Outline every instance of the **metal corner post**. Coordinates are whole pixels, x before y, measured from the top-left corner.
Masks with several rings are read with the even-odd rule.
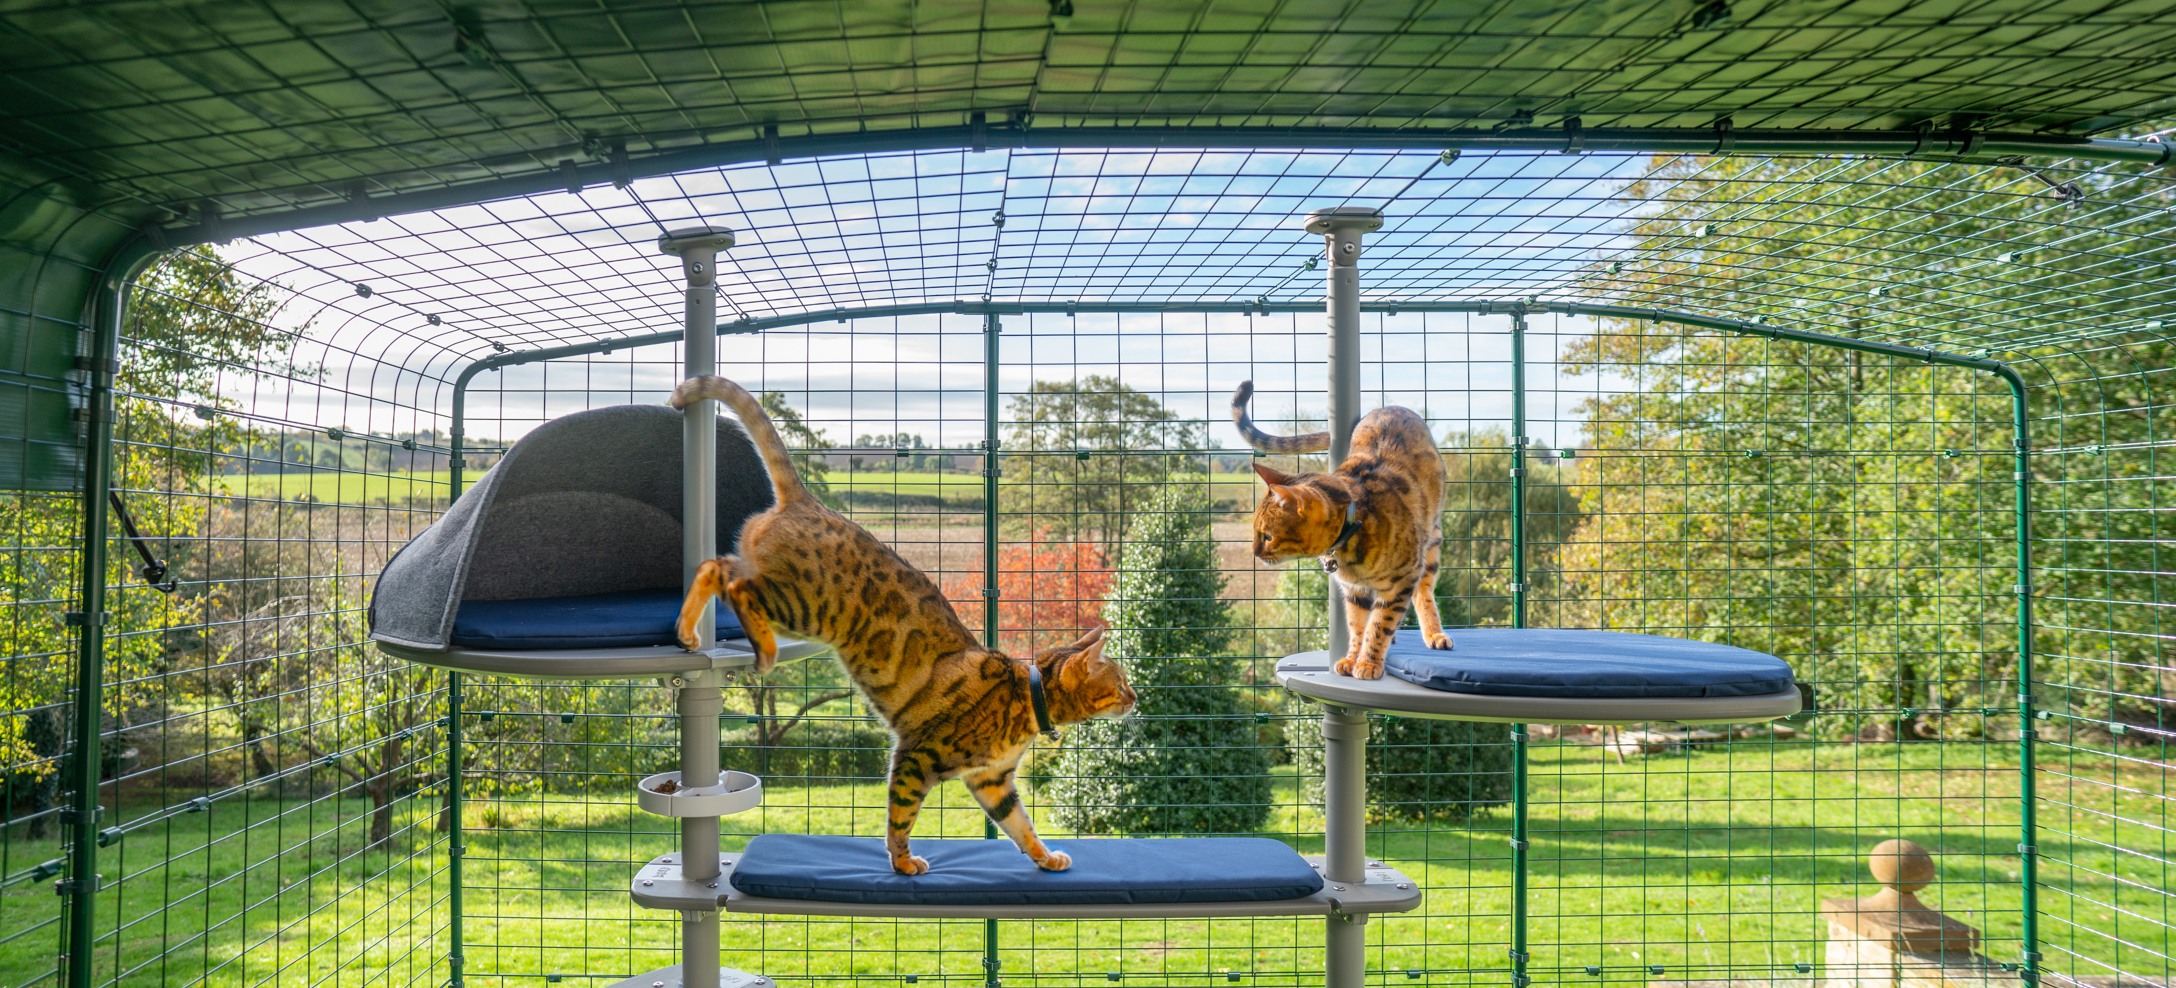
[[[464,908],[463,895],[463,828],[461,729],[461,674],[449,671],[447,678],[447,785],[446,804],[448,844],[448,984],[449,988],[462,988],[465,980],[464,972],[465,962],[463,931]]]
[[[1347,206],[1313,211],[1305,218],[1304,231],[1323,237],[1329,263],[1327,276],[1329,449],[1328,466],[1333,469],[1349,455],[1351,435],[1361,413],[1359,260],[1364,236],[1383,226],[1381,210]],[[1365,784],[1368,725],[1366,714],[1325,705],[1322,726],[1325,748],[1325,880],[1360,884],[1366,880]],[[1337,915],[1325,919],[1325,985],[1329,988],[1360,988],[1366,977],[1366,917]],[[1353,646],[1338,581],[1327,580],[1328,648],[1333,659],[1350,653]]]
[[[2035,770],[2035,721],[2036,699],[2034,694],[2031,535],[2031,452],[2027,388],[2021,376],[2007,365],[1995,372],[2006,381],[2012,393],[2014,462],[2013,471],[2016,554],[2017,640],[2018,664],[2020,789],[2021,966],[2026,984],[2036,984],[2044,977],[2039,941],[2037,882],[2038,865]]]
[[[68,872],[56,885],[65,898],[64,983],[70,988],[88,988],[93,979],[93,945],[96,934],[96,893],[101,883],[97,868],[103,688],[104,622],[107,585],[108,496],[114,485],[112,443],[113,395],[127,278],[115,272],[102,281],[93,300],[93,333],[85,400],[87,419],[83,464],[79,599],[71,620],[79,627],[73,721],[63,783],[73,791],[63,832],[68,842]]]
[[[999,532],[998,490],[1001,471],[997,461],[1000,444],[999,419],[999,384],[1001,320],[993,311],[984,316],[985,356],[985,427],[983,467],[983,513],[984,637],[987,647],[996,648],[1000,640],[1000,593],[998,555]],[[982,962],[985,988],[1000,988],[999,926],[996,918],[984,921],[984,946]],[[985,815],[983,839],[996,839],[999,835],[997,825]]]
[[[1513,616],[1513,628],[1527,628],[1528,585],[1526,515],[1528,423],[1526,405],[1525,354],[1526,312],[1516,309],[1511,316],[1510,339],[1512,430],[1510,467],[1511,499],[1510,507]],[[1529,885],[1528,782],[1528,744],[1530,736],[1525,724],[1512,724],[1510,730],[1513,752],[1513,831],[1510,843],[1513,858],[1512,919],[1510,956],[1513,988],[1524,988],[1528,984],[1529,930],[1527,894]]]
[[[702,399],[683,408],[683,588],[691,591],[697,568],[717,555],[716,464],[717,409],[712,399]],[[669,231],[658,239],[661,252],[679,257],[686,285],[683,337],[684,379],[716,374],[715,267],[717,252],[734,244],[732,232],[717,228],[701,227]],[[680,731],[680,779],[695,784],[710,785],[720,776],[720,715],[723,709],[720,672],[708,670],[683,675],[676,702]],[[717,909],[683,911],[681,981],[686,988],[717,986],[720,982],[720,918]],[[720,820],[714,816],[680,818],[682,873],[687,880],[700,881],[719,877]],[[700,649],[715,648],[714,599],[697,622]]]

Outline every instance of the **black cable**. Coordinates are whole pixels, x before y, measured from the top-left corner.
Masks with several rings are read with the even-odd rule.
[[[108,490],[109,500],[126,535],[144,562],[140,575],[145,583],[165,594],[174,594],[178,587],[178,580],[167,579],[168,568],[166,563],[153,557],[148,547],[147,540],[140,534],[117,491]]]

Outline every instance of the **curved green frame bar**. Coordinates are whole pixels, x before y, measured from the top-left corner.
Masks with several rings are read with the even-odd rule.
[[[2030,448],[2027,385],[2011,364],[1991,359],[1792,329],[1766,323],[1652,308],[1582,303],[1508,301],[1504,302],[1362,304],[1362,312],[1456,313],[1512,316],[1513,390],[1513,510],[1514,626],[1526,626],[1525,435],[1524,339],[1528,315],[1559,314],[1653,321],[1972,369],[2002,378],[2011,390],[2013,419],[2019,723],[2023,975],[2029,984],[2039,981],[2036,839],[2032,667]],[[985,440],[984,492],[985,580],[995,585],[999,335],[1002,316],[1030,314],[1257,313],[1320,313],[1321,303],[1040,303],[956,302],[836,309],[718,324],[719,335],[744,334],[824,322],[934,314],[983,316],[985,340]],[[472,362],[455,377],[450,442],[450,493],[457,498],[463,481],[462,441],[467,387],[477,374],[503,367],[680,341],[682,332],[670,331],[588,343],[497,354]],[[1526,725],[1511,725],[1514,761],[1512,986],[1527,986],[1528,922],[1525,893],[1528,875]],[[458,817],[454,820],[452,963],[457,987],[461,954]],[[985,921],[984,988],[998,984],[997,920]],[[997,599],[985,602],[985,624],[991,643],[995,644]],[[459,737],[449,737],[449,763],[458,767]]]

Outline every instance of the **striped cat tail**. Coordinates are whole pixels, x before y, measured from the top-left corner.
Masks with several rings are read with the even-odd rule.
[[[774,488],[776,502],[780,507],[795,501],[810,499],[800,480],[787,448],[757,399],[737,383],[718,376],[699,376],[685,381],[677,387],[668,403],[677,410],[701,399],[714,399],[722,402],[738,416],[764,461]]]
[[[1262,431],[1255,426],[1246,410],[1253,394],[1252,381],[1241,382],[1234,392],[1231,403],[1232,418],[1241,435],[1252,447],[1269,453],[1286,454],[1315,452],[1327,450],[1330,444],[1330,433],[1321,432],[1289,437],[1271,435]]]

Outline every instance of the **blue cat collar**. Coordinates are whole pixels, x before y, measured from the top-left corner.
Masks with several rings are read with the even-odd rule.
[[[1028,681],[1030,697],[1039,732],[1048,737],[1056,740],[1059,736],[1058,730],[1051,719],[1039,665],[1031,659],[1028,664]]]
[[[1358,532],[1361,526],[1357,516],[1357,499],[1348,502],[1343,525],[1337,538],[1324,555],[1333,555],[1342,549],[1354,534]]]

